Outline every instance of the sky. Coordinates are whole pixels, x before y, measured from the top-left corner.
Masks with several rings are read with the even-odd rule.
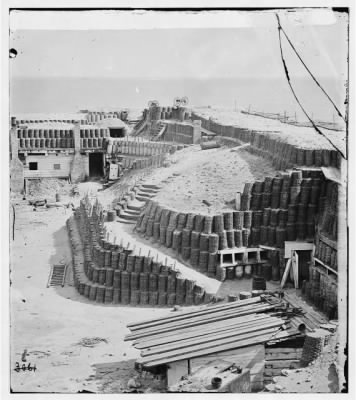
[[[284,74],[281,63],[276,18],[273,12],[213,12],[195,13],[115,12],[16,12],[10,15],[10,46],[18,51],[17,57],[10,60],[10,73],[13,78],[63,77],[168,79],[251,78],[262,79],[269,78],[279,78]],[[347,35],[347,15],[321,9],[279,13],[283,27],[309,67],[317,77],[337,79],[342,81],[346,79]],[[291,76],[303,77],[308,75],[284,40],[286,59]]]

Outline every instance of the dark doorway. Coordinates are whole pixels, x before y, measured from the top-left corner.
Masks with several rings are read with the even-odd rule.
[[[311,251],[309,250],[297,250],[298,257],[299,271],[299,281],[301,282],[304,280],[309,280],[309,265],[311,261]]]
[[[109,128],[110,133],[110,137],[115,138],[120,138],[125,137],[125,132],[124,128]]]
[[[102,177],[103,175],[103,154],[101,153],[89,153],[89,176],[92,177]]]

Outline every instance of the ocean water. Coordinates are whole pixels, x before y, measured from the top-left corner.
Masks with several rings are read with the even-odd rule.
[[[84,109],[102,110],[122,107],[143,109],[153,99],[158,100],[161,105],[168,106],[173,104],[173,99],[177,96],[188,96],[190,105],[199,106],[218,106],[232,109],[239,108],[266,112],[286,114],[295,117],[301,121],[305,119],[289,88],[285,79],[219,79],[199,80],[195,79],[177,80],[120,79],[80,78],[43,78],[39,79],[21,78],[14,78],[10,83],[10,113],[59,113],[74,112]],[[337,120],[336,112],[326,98],[312,81],[305,79],[298,79],[293,82],[297,93],[303,105],[315,119],[329,121]],[[344,82],[333,79],[322,79],[321,83],[331,97],[343,112],[346,93]]]

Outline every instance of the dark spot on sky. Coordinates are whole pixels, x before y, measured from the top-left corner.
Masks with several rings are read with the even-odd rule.
[[[12,47],[9,51],[9,58],[16,58],[17,54],[17,50],[13,48]]]

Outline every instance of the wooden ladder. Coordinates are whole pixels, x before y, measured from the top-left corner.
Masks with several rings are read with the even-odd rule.
[[[67,264],[54,264],[56,265],[52,265],[47,284],[47,288],[51,286],[64,286],[65,279],[67,268]]]

